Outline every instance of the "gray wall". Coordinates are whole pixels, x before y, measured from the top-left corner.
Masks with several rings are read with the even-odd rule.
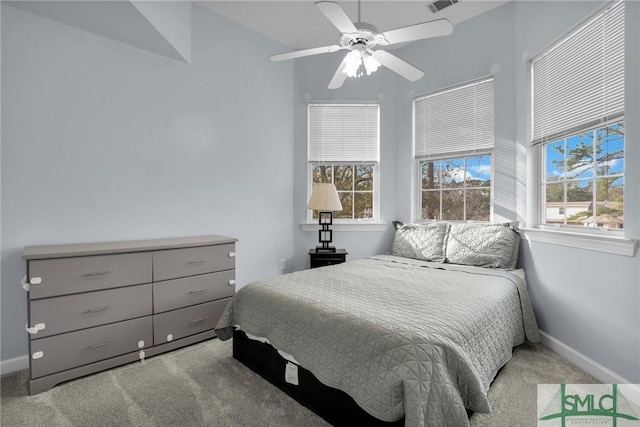
[[[240,286],[252,280],[279,273],[279,259],[293,256],[293,63],[273,67],[267,56],[272,52],[282,52],[284,47],[223,18],[198,5],[193,5],[191,65],[2,5],[2,278],[1,285],[2,361],[27,354],[26,295],[19,283],[26,270],[20,254],[24,245],[136,239],[207,234],[223,234],[238,237],[237,279]]]

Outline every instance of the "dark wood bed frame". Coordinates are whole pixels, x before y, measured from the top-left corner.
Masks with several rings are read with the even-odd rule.
[[[285,382],[285,368],[287,361],[270,345],[249,339],[244,332],[235,329],[233,339],[233,357],[267,380],[334,426],[344,426],[365,425],[369,427],[396,427],[404,426],[404,418],[393,422],[387,422],[379,420],[366,412],[348,395],[342,391],[325,385],[318,380],[312,373],[302,367],[298,367],[298,386]]]

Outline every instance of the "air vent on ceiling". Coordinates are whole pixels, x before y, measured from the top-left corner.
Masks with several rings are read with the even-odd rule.
[[[427,6],[432,13],[436,13],[458,2],[460,0],[437,0],[427,5]]]

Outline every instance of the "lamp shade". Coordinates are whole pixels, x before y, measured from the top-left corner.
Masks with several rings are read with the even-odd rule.
[[[323,211],[341,211],[342,207],[335,185],[328,183],[316,183],[308,204],[308,209]]]

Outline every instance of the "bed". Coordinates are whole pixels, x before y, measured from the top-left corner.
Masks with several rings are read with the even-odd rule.
[[[522,270],[511,270],[429,261],[393,255],[380,255],[336,265],[292,273],[254,282],[240,289],[226,310],[216,328],[219,339],[226,340],[236,334],[239,345],[234,344],[234,355],[255,370],[267,371],[270,363],[249,354],[272,348],[272,356],[266,351],[264,357],[282,358],[286,370],[310,373],[319,383],[352,399],[363,414],[384,425],[427,426],[469,426],[468,410],[484,413],[491,412],[486,392],[498,371],[511,357],[513,347],[527,340],[538,341],[539,337]],[[289,392],[296,389],[300,378],[287,371]],[[251,345],[248,357],[245,345]]]

